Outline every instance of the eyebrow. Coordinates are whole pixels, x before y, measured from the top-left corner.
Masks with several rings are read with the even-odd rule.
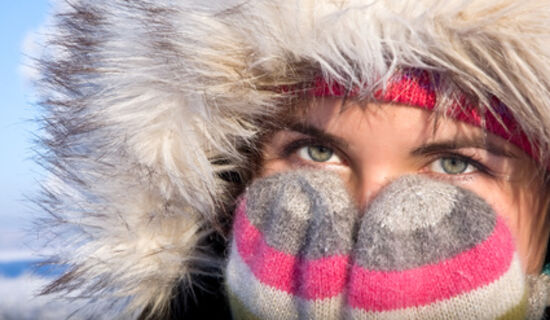
[[[512,158],[517,158],[518,156],[511,151],[507,150],[496,144],[482,138],[465,138],[461,139],[459,138],[424,144],[414,149],[411,154],[415,156],[419,156],[433,154],[451,150],[455,150],[463,148],[474,148],[483,149],[492,154],[498,156]],[[301,133],[305,135],[312,136],[329,144],[343,148],[347,147],[349,143],[343,139],[312,125],[298,122],[287,126],[285,129]]]
[[[303,123],[295,123],[286,127],[286,129],[307,135],[318,139],[329,144],[343,148],[345,148],[350,144],[341,138],[331,134],[323,130],[312,125],[307,124]]]
[[[503,148],[496,144],[490,142],[485,139],[477,139],[456,139],[424,144],[415,149],[410,153],[413,155],[418,156],[437,153],[445,151],[454,150],[464,148],[474,148],[483,149],[492,154],[498,156],[512,158],[517,158],[516,154]]]

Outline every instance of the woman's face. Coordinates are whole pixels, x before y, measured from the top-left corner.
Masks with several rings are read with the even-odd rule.
[[[535,218],[540,219],[544,206],[540,179],[534,179],[536,167],[529,157],[518,148],[498,137],[485,133],[482,129],[443,117],[435,118],[434,113],[415,107],[384,104],[361,105],[358,101],[347,101],[344,107],[340,98],[328,98],[312,103],[289,121],[285,129],[279,130],[267,140],[263,150],[263,161],[259,176],[267,176],[276,173],[306,167],[338,172],[344,180],[358,207],[364,209],[383,187],[398,177],[407,174],[420,174],[448,182],[473,191],[487,201],[497,213],[505,217],[517,241],[518,250],[523,264],[527,272],[532,273],[540,271],[545,248],[546,232],[538,227],[543,223],[533,223]]]

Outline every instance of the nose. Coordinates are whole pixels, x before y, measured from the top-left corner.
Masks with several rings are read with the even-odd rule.
[[[384,187],[399,177],[409,173],[391,166],[379,166],[371,166],[359,173],[357,177],[355,192],[355,197],[358,201],[358,205],[362,212],[378,194]]]
[[[380,192],[385,187],[401,177],[415,173],[407,166],[387,159],[379,160],[375,160],[374,161],[368,161],[364,163],[362,168],[358,173],[356,178],[355,193],[355,197],[358,202],[357,204],[362,213]]]

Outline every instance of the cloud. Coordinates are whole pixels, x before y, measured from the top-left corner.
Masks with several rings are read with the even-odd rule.
[[[22,58],[18,67],[18,73],[26,84],[32,84],[36,82],[41,75],[37,61],[38,58],[49,57],[50,60],[53,57],[62,57],[67,53],[61,52],[59,47],[53,45],[49,45],[50,40],[58,36],[54,20],[54,13],[59,13],[72,11],[74,6],[81,2],[78,0],[70,1],[62,0],[50,0],[50,12],[47,13],[45,21],[37,27],[28,31],[24,37],[20,46],[22,54]]]
[[[28,31],[22,40],[21,47],[22,57],[18,69],[19,74],[26,84],[31,84],[40,78],[40,73],[35,59],[43,55],[43,51],[45,40],[46,28],[44,25],[32,30]]]
[[[20,260],[39,260],[42,256],[37,254],[34,252],[30,250],[20,250],[16,248],[14,249],[9,249],[0,251],[0,263],[15,261]],[[45,253],[40,253],[43,254]]]
[[[59,249],[59,246],[56,246],[56,242],[51,239],[46,239],[46,235],[42,238],[38,231],[30,231],[28,227],[22,223],[6,226],[0,226],[0,263],[3,262],[17,260],[25,260],[42,259],[46,256],[48,256]],[[38,217],[41,213],[37,212],[34,217]]]

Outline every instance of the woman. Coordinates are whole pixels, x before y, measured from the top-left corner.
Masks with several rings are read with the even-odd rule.
[[[92,296],[80,311],[101,314],[110,309],[126,317],[159,318],[206,315],[286,318],[393,317],[541,317],[547,294],[546,278],[541,273],[549,234],[547,170],[549,161],[550,115],[546,98],[550,89],[549,4],[544,1],[315,1],[266,1],[198,2],[112,1],[79,2],[59,10],[49,52],[41,59],[46,127],[44,158],[52,174],[41,200],[66,245],[56,260],[71,266],[67,272],[44,291]],[[350,304],[376,278],[358,279],[352,271],[360,261],[377,261],[394,272],[429,266],[467,255],[502,225],[503,246],[497,245],[491,266],[507,270],[516,264],[510,303],[491,314],[465,311],[462,303],[441,314],[439,301],[475,291],[497,278],[451,293],[439,288],[429,299],[410,303],[404,283],[417,282],[428,291],[431,277],[398,278],[398,286],[368,291],[378,298],[390,290],[396,293],[380,303],[393,310],[411,307],[407,314],[383,313],[367,301]],[[323,305],[303,306],[309,295],[326,295],[329,286],[307,294],[308,274],[318,275],[313,287],[329,277],[301,268],[314,256],[316,260],[340,256],[341,272],[326,283],[338,283],[336,307],[326,314]],[[276,282],[291,279],[281,301],[248,283],[253,276],[263,286],[266,275]],[[381,230],[390,224],[397,248],[369,260],[363,255],[386,241]],[[287,254],[293,272],[275,272],[282,267],[262,254],[273,248]],[[447,288],[463,288],[469,281],[461,269],[444,269],[465,277],[443,281]],[[438,221],[449,212],[469,223],[452,224],[452,229],[439,229]],[[486,298],[467,302],[486,306],[501,296],[480,294]],[[293,213],[302,210],[307,217],[302,225]],[[430,231],[422,237],[409,235],[421,229]],[[318,246],[326,241],[338,254]],[[283,247],[268,245],[274,240]],[[424,289],[417,292],[424,300]]]

